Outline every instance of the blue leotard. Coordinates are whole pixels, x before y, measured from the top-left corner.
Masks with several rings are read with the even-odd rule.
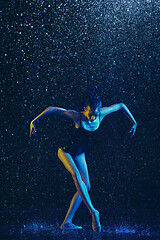
[[[90,131],[86,130],[82,127],[81,120],[81,112],[80,114],[80,127],[78,128],[74,128],[74,132],[73,136],[72,136],[68,139],[66,144],[65,145],[60,147],[61,149],[67,153],[71,154],[72,157],[78,156],[79,155],[87,150],[89,143],[89,142],[91,135],[97,130],[93,131]],[[99,117],[99,122],[100,120],[100,115]]]

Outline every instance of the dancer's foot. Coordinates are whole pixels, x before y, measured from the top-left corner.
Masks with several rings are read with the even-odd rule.
[[[101,227],[99,219],[99,213],[97,210],[95,211],[92,213],[91,212],[92,218],[92,228],[94,232],[99,232],[97,233],[101,232]]]
[[[68,223],[62,224],[60,228],[62,229],[60,230],[79,230],[83,228],[81,226],[77,226],[70,222],[66,222]]]

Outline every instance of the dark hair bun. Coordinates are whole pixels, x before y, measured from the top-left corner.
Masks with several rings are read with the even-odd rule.
[[[98,107],[102,107],[102,103],[98,95],[98,94],[94,95],[93,95],[88,98],[87,99],[85,103],[85,107],[89,106],[93,109],[96,109]]]

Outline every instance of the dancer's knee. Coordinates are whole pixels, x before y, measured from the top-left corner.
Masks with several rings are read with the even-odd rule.
[[[72,172],[72,174],[71,172],[73,180],[76,182],[82,181],[81,175],[80,174],[78,170],[75,171]],[[92,188],[91,187],[90,181],[85,182],[87,181],[84,181],[84,182],[86,186],[88,191]]]
[[[81,176],[78,170],[76,170],[71,173],[71,174],[74,181],[78,181],[82,180],[81,177]]]

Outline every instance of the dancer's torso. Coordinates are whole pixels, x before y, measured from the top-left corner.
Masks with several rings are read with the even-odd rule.
[[[90,138],[99,127],[100,123],[100,116],[97,117],[94,121],[90,122],[88,120],[88,123],[84,117],[83,113],[80,113],[79,121],[76,122],[74,130],[72,134],[66,133],[66,139],[64,139],[64,142],[61,148],[63,150],[66,152],[69,152],[70,154],[75,156],[80,154],[81,153],[86,151],[87,150]]]

